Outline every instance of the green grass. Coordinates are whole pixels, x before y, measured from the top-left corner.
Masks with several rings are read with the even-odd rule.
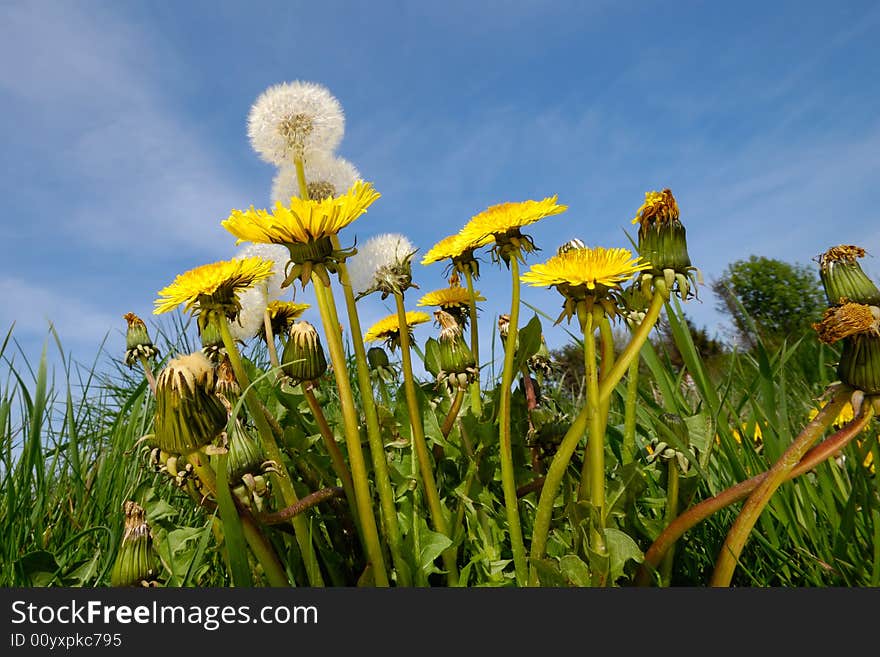
[[[148,466],[146,449],[135,446],[152,429],[152,394],[138,369],[130,370],[100,348],[93,363],[78,366],[66,358],[60,341],[50,332],[43,354],[32,362],[16,349],[11,330],[0,345],[3,378],[0,382],[0,572],[1,586],[106,586],[122,536],[122,504],[131,498],[146,508],[161,566],[160,583],[165,586],[230,586],[232,581],[220,517]],[[578,450],[556,502],[546,556],[537,566],[542,585],[588,585],[591,573],[605,568],[616,585],[629,585],[643,553],[665,525],[667,468],[660,460],[649,462],[647,446],[660,440],[689,453],[690,466],[681,479],[681,509],[769,467],[806,423],[808,413],[833,377],[834,352],[810,339],[771,347],[761,344],[749,353],[724,353],[721,362],[704,363],[692,342],[679,308],[666,308],[673,338],[685,365],[677,369],[660,344],[643,349],[636,430],[639,453],[634,463],[623,465],[620,459],[626,379],[618,387],[609,411],[607,457],[610,565],[588,549],[590,506],[575,499],[583,452]],[[880,480],[861,465],[868,449],[879,461],[875,421],[861,447],[848,445],[840,462],[832,460],[778,489],[750,537],[733,582],[743,586],[877,586],[880,581]],[[486,391],[483,417],[464,412],[448,437],[439,431],[450,401],[423,380],[420,397],[426,435],[435,460],[437,483],[451,525],[462,586],[509,586],[514,583],[512,557],[505,518],[494,417],[498,387]],[[450,541],[430,529],[422,498],[411,490],[412,461],[404,440],[409,423],[399,382],[391,382],[389,404],[378,404],[408,561],[422,583],[444,586],[439,557]],[[284,448],[299,496],[338,483],[302,395],[281,391],[266,377],[254,387],[282,428]],[[350,512],[338,498],[313,508],[308,518],[325,581],[338,587],[370,582],[361,547],[351,531]],[[699,523],[678,542],[671,571],[671,585],[705,586],[739,503]],[[515,387],[511,406],[517,487],[525,487],[538,478],[527,442],[528,420],[522,387]],[[263,528],[293,582],[304,582],[302,563],[288,524]],[[573,417],[578,401],[563,394],[560,380],[542,380],[542,410],[555,419]],[[194,349],[187,325],[159,330],[162,355]],[[342,418],[334,387],[325,381],[317,393],[330,424],[340,437]],[[528,491],[520,499],[524,538],[529,543],[538,493]],[[266,368],[265,349],[256,346],[247,355],[254,374]],[[259,565],[251,556],[249,563],[256,584],[266,584]],[[49,349],[58,351],[60,371],[49,371]],[[756,424],[762,432],[760,445],[747,439]],[[553,422],[547,421],[545,436],[553,436]]]

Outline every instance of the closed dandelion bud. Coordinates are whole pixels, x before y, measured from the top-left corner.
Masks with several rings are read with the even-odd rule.
[[[848,337],[844,342],[837,371],[839,380],[868,395],[880,395],[880,336],[875,333],[863,333]]]
[[[221,400],[214,392],[215,376],[213,366],[202,352],[195,352],[171,360],[157,378],[155,430],[157,446],[171,454],[184,455],[212,442],[225,427],[227,420],[227,411]]]
[[[840,381],[868,395],[880,394],[880,307],[850,302],[837,306],[833,306],[826,310],[821,321],[812,325],[821,341],[828,344],[843,340],[843,345],[837,371]]]
[[[241,389],[235,377],[231,362],[227,354],[223,354],[222,360],[218,364],[215,369],[215,385],[214,389],[216,394],[221,396],[229,402],[230,406],[234,406],[241,395]]]
[[[145,323],[138,316],[130,312],[123,316],[127,323],[125,362],[130,368],[142,357],[148,359],[158,356],[158,350],[153,344],[148,334]]]
[[[463,337],[461,329],[450,314],[443,311],[436,311],[434,315],[443,318],[437,320],[442,324],[439,338],[440,350],[439,349],[441,368],[449,372],[462,373],[473,369],[476,363],[472,352]]]
[[[126,501],[123,507],[125,518],[125,524],[120,548],[111,571],[111,585],[115,587],[122,587],[142,585],[147,585],[154,580],[157,574],[151,534],[144,509],[132,501]]]
[[[367,358],[370,368],[374,370],[381,368],[385,368],[390,367],[390,362],[386,351],[382,347],[376,346],[370,348],[367,352]]]
[[[305,321],[300,321],[293,324],[288,333],[288,339],[282,354],[282,370],[290,377],[298,382],[313,381],[321,377],[327,371],[327,363],[317,330],[309,323]]]
[[[260,446],[253,439],[239,422],[236,422],[230,433],[228,449],[227,470],[228,481],[233,485],[241,480],[244,475],[249,474],[253,475],[261,473],[262,465],[265,460]]]
[[[549,376],[552,372],[552,360],[544,337],[542,333],[541,338],[541,343],[537,352],[528,359],[528,366],[532,371],[545,377]]]
[[[698,281],[698,271],[692,265],[687,249],[686,230],[680,220],[680,212],[676,201],[669,189],[665,189],[660,192],[653,191],[645,193],[645,201],[638,211],[632,223],[639,223],[638,240],[638,251],[642,259],[650,264],[648,271],[653,280],[653,289],[667,297],[675,291],[684,301],[691,296]]]
[[[851,245],[839,245],[829,249],[818,257],[820,276],[829,304],[836,305],[848,301],[876,306],[880,306],[880,290],[863,271],[857,260],[865,256],[867,251],[859,247]]]

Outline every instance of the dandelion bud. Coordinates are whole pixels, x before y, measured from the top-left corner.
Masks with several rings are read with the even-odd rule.
[[[530,370],[543,377],[549,377],[552,372],[552,360],[544,337],[542,333],[541,342],[538,351],[528,359],[527,363]]]
[[[377,347],[371,347],[367,352],[367,357],[368,363],[371,369],[376,369],[390,366],[390,362],[386,351],[381,347],[375,346]]]
[[[235,377],[231,362],[228,355],[224,354],[221,360],[217,365],[215,371],[215,383],[214,387],[215,393],[228,401],[230,406],[233,406],[240,397],[241,393],[241,389]]]
[[[434,315],[441,327],[438,350],[440,370],[436,375],[439,383],[445,383],[453,388],[459,387],[463,388],[473,381],[477,375],[476,362],[472,352],[462,335],[461,328],[452,316],[444,311],[438,310]]]
[[[157,378],[155,430],[157,446],[171,454],[184,455],[212,442],[225,427],[227,420],[227,411],[219,397],[214,394],[215,375],[213,366],[203,353],[195,352],[171,360]]]
[[[856,259],[865,257],[866,251],[859,247],[851,245],[839,245],[829,249],[818,257],[820,276],[829,304],[834,305],[841,304],[843,300],[876,306],[880,306],[880,291],[877,287],[863,271]]]
[[[245,474],[259,474],[262,470],[262,464],[265,460],[261,449],[257,442],[253,440],[241,423],[236,422],[230,432],[228,449],[227,468],[228,481],[233,485],[240,481]]]
[[[141,584],[148,585],[157,576],[151,533],[146,518],[145,510],[133,501],[126,501],[123,506],[125,517],[125,524],[120,548],[111,571],[111,585],[115,587],[137,586]]]
[[[327,362],[318,333],[312,324],[305,321],[298,321],[291,326],[281,359],[283,371],[294,380],[300,382],[316,380],[327,371]]]
[[[689,299],[698,281],[698,271],[693,267],[687,250],[686,231],[681,221],[678,205],[670,190],[666,188],[660,192],[651,191],[645,194],[645,201],[638,211],[632,223],[639,223],[638,242],[638,250],[641,257],[650,264],[650,268],[641,277],[644,293],[648,294],[651,289],[667,297],[675,291],[683,301]]]
[[[153,344],[148,334],[145,323],[138,316],[130,312],[123,316],[127,323],[125,362],[130,368],[142,357],[148,359],[158,356],[158,350]]]

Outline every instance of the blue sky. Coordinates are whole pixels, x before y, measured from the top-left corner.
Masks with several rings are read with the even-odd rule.
[[[325,84],[345,108],[347,130],[337,153],[354,163],[383,195],[342,237],[345,244],[383,232],[404,232],[423,252],[490,204],[556,195],[569,211],[538,223],[530,233],[543,249],[528,262],[544,260],[562,242],[577,236],[590,245],[629,246],[624,232],[648,189],[672,188],[688,230],[691,257],[709,283],[732,261],[754,254],[810,265],[812,257],[838,243],[858,244],[873,254],[862,265],[876,279],[880,274],[880,225],[875,196],[880,170],[880,82],[878,78],[880,6],[870,2],[261,2],[2,2],[0,6],[0,194],[5,202],[0,259],[0,330],[15,324],[14,334],[29,358],[37,358],[52,319],[64,345],[78,360],[92,360],[105,334],[107,351],[120,357],[124,349],[124,312],[133,311],[150,321],[155,293],[188,268],[231,257],[238,249],[220,223],[232,208],[267,206],[274,169],[251,150],[245,127],[250,105],[265,88],[282,81],[307,80]],[[490,300],[483,304],[484,350],[496,314],[509,311],[509,273],[486,262],[479,287]],[[685,308],[698,325],[721,331],[715,298],[707,284]],[[525,289],[524,299],[556,317],[562,299],[551,290]],[[417,267],[415,277],[423,292],[443,286],[443,266]],[[376,298],[361,302],[364,327],[391,310]],[[551,348],[567,338],[561,329],[546,327]],[[434,332],[428,325],[416,333],[421,343]]]

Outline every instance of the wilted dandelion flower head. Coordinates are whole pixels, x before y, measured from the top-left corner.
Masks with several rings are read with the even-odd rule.
[[[396,233],[385,233],[370,238],[349,261],[347,265],[353,291],[359,297],[378,291],[384,300],[389,294],[400,294],[410,287],[419,287],[412,282],[411,260],[417,249],[406,236]]]
[[[618,307],[618,296],[621,291],[621,284],[638,272],[648,268],[649,264],[636,257],[626,248],[587,247],[563,249],[544,263],[535,264],[521,277],[522,281],[533,286],[553,286],[566,298],[562,313],[556,323],[564,317],[569,320],[576,311],[583,322],[582,312],[591,312],[595,306],[609,316],[616,316]]]
[[[335,250],[331,237],[367,211],[368,207],[380,196],[370,183],[358,180],[346,193],[336,197],[314,200],[292,197],[286,205],[277,201],[272,211],[251,208],[245,211],[235,210],[221,224],[241,242],[284,244],[288,251],[289,259],[284,287],[299,279],[304,287],[314,271],[325,285],[330,285],[329,272],[336,273],[337,265],[353,254],[352,250]]]
[[[486,239],[494,240],[492,255],[495,260],[500,259],[509,264],[511,256],[522,260],[522,254],[537,250],[531,237],[521,233],[521,229],[546,217],[559,214],[567,210],[567,206],[558,204],[556,195],[537,201],[533,200],[503,203],[491,206],[482,212],[472,217],[459,233],[464,246],[474,248],[487,244]]]
[[[395,312],[380,320],[370,327],[364,337],[365,342],[384,342],[387,347],[393,351],[400,343],[400,330],[398,316]],[[408,334],[412,337],[414,326],[430,321],[430,316],[426,313],[419,311],[406,311],[406,319]]]
[[[310,200],[319,200],[338,196],[350,189],[361,176],[357,168],[344,158],[316,153],[308,158],[304,163],[304,173]],[[281,166],[273,180],[271,198],[273,204],[277,202],[284,204],[288,203],[292,197],[300,197],[300,188],[296,168],[292,165]]]
[[[866,255],[865,249],[854,245],[839,245],[830,248],[816,258],[819,264],[819,273],[829,304],[838,304],[847,301],[880,306],[880,291],[875,284],[863,271],[858,261]]]
[[[269,278],[272,274],[273,262],[256,257],[217,262],[197,267],[177,276],[171,284],[159,291],[155,304],[154,314],[164,313],[183,305],[186,312],[203,311],[215,309],[224,311],[228,317],[234,317],[240,309],[239,295],[256,284]]]
[[[331,153],[339,144],[343,135],[345,122],[342,107],[338,101],[323,85],[301,81],[276,84],[268,88],[257,99],[249,112],[247,130],[252,146],[262,159],[279,166],[292,163],[297,159],[308,158],[316,153]]]

